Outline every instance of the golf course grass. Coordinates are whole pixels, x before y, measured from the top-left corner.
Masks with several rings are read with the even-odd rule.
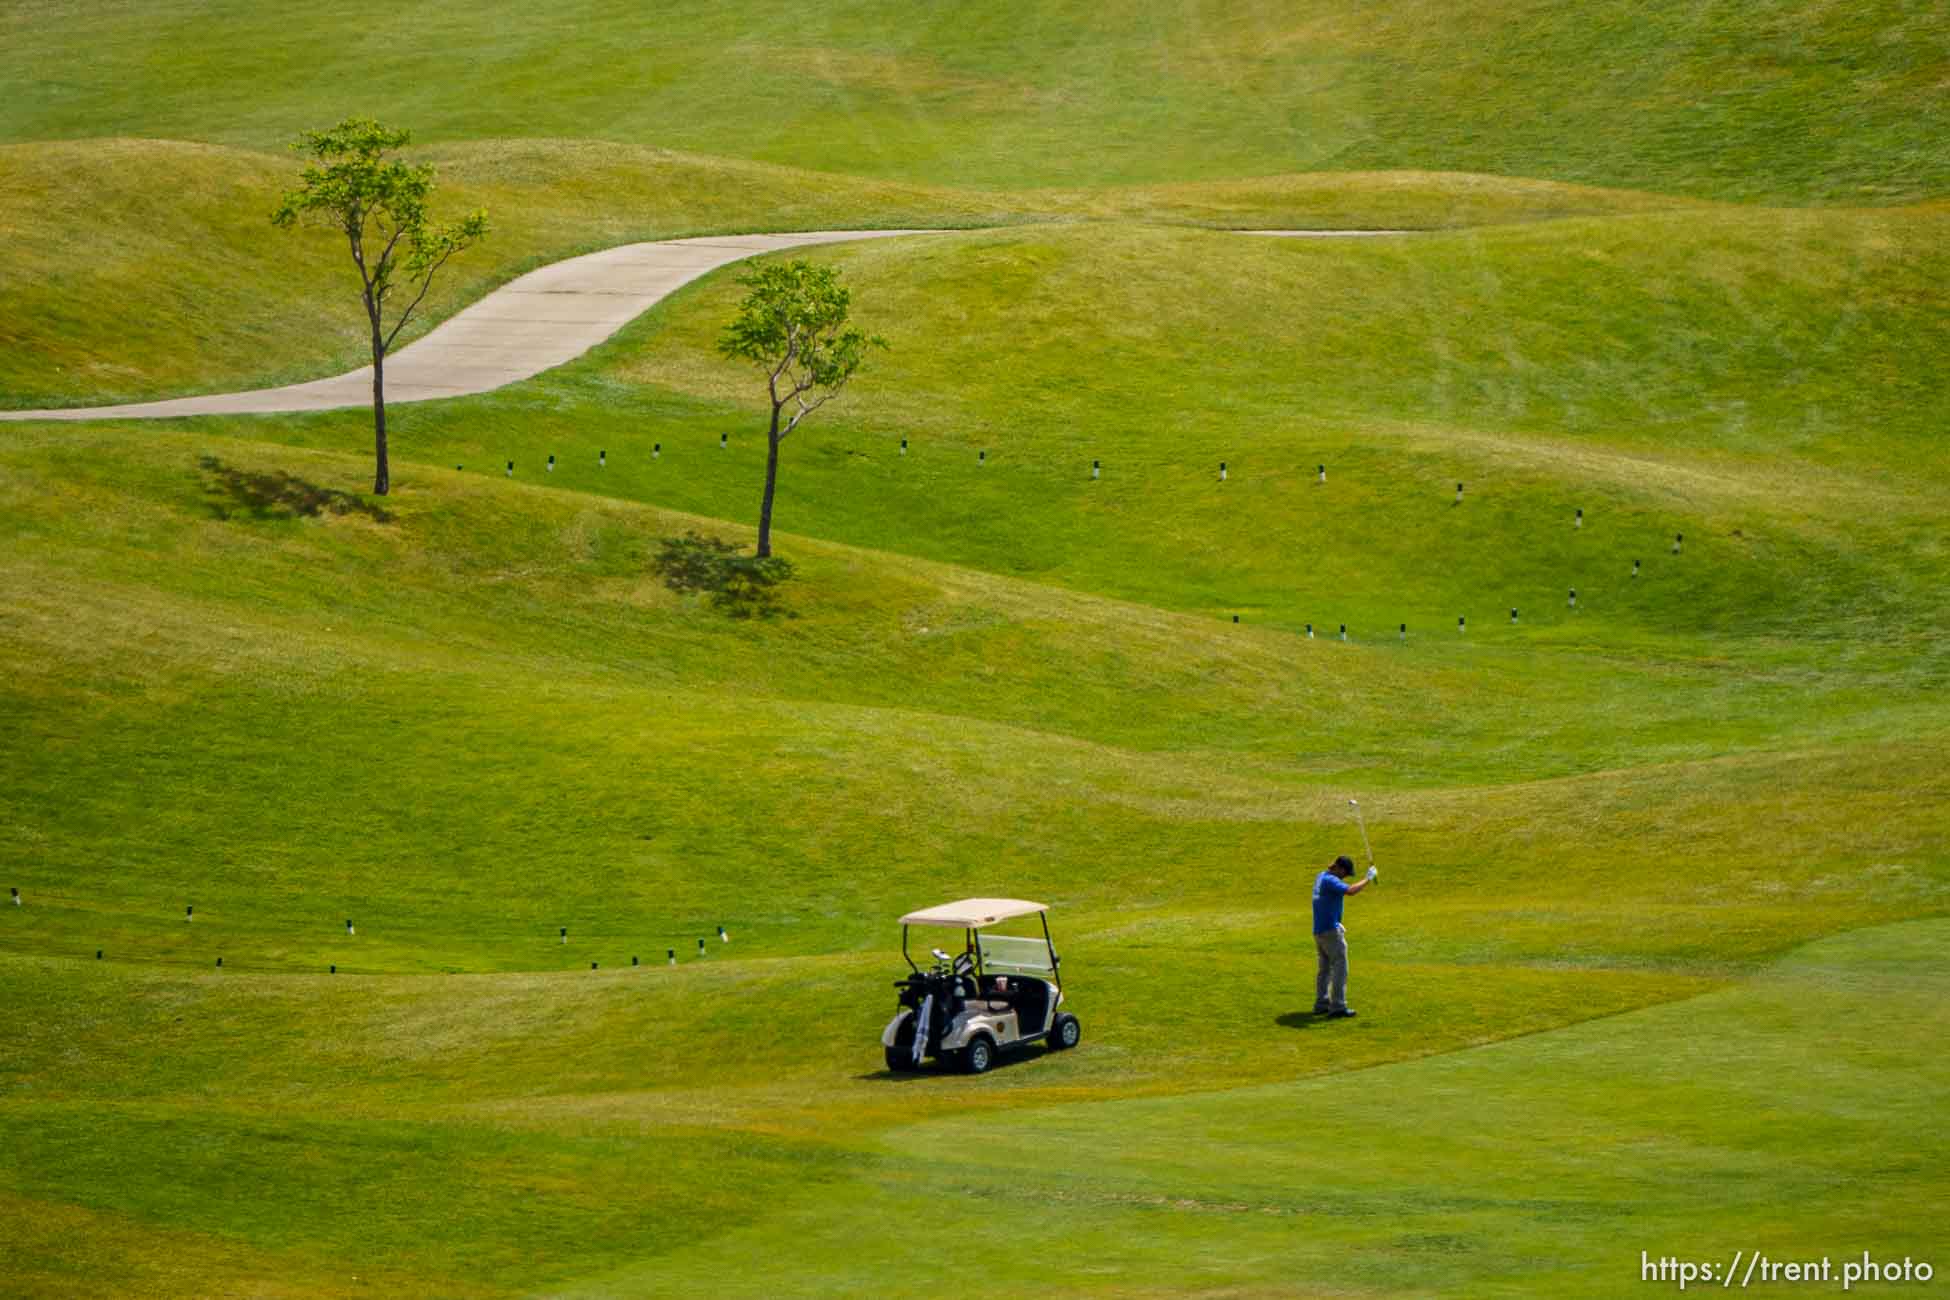
[[[794,566],[775,613],[743,618],[653,571],[665,540],[696,532],[750,546],[765,458],[763,378],[716,355],[739,268],[690,283],[578,360],[497,392],[391,408],[393,492],[371,496],[371,412],[0,425],[0,869],[21,903],[0,902],[0,1292],[16,1295],[1649,1295],[1640,1258],[1903,1259],[1950,1268],[1950,565],[1950,296],[1942,16],[1912,5],[1104,5],[992,11],[547,1],[522,17],[437,4],[400,13],[143,2],[73,14],[30,4],[0,15],[0,407],[79,406],[312,379],[364,361],[354,281],[330,235],[271,228],[292,134],[359,110],[418,128],[443,212],[488,206],[495,231],[441,282],[426,327],[535,265],[624,242],[722,232],[915,226],[950,232],[818,247],[888,350],[785,444],[774,545]],[[1080,1048],[1022,1053],[981,1078],[882,1069],[904,911],[974,894],[1047,901]],[[1308,890],[1333,854],[1363,855],[1347,800],[1363,808],[1381,879],[1346,908],[1357,1020],[1314,1019]],[[1325,241],[1240,233],[1313,228],[1404,232]]]
[[[238,0],[154,0],[69,13],[29,0],[10,9],[0,79],[14,89],[0,113],[0,139],[25,140],[152,136],[269,148],[342,112],[348,83],[383,116],[417,124],[430,139],[581,138],[669,147],[849,174],[987,188],[1075,187],[1404,168],[1520,176],[1738,200],[1875,202],[1940,195],[1950,172],[1940,141],[1944,37],[1939,10],[1910,0],[1872,0],[1841,6],[1804,0],[1598,0],[1572,14],[1542,0],[1484,0],[1465,9],[1425,0],[1383,6],[1339,0],[1299,8],[1269,0],[1164,5],[1151,0],[1052,0],[1031,12],[854,0],[800,9],[759,9],[745,0],[680,0],[651,9],[615,0],[539,0],[514,21],[496,8],[444,0],[384,14],[340,0],[279,12]]]

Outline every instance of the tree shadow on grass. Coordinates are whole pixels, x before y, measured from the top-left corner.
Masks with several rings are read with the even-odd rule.
[[[692,530],[682,537],[664,537],[651,565],[671,591],[681,594],[707,594],[713,607],[735,618],[770,618],[783,614],[793,616],[781,601],[778,587],[793,575],[793,566],[780,556],[762,558],[742,556],[734,544]]]
[[[360,496],[310,483],[285,472],[254,472],[238,469],[206,454],[199,461],[210,495],[209,507],[216,518],[227,520],[241,515],[258,520],[361,514],[381,524],[393,522],[393,514]]]

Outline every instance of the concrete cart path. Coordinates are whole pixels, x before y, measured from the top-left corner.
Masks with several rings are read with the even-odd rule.
[[[950,232],[921,230],[862,230],[713,236],[625,245],[547,265],[509,282],[386,359],[385,395],[388,405],[480,393],[514,383],[571,360],[601,342],[675,289],[721,266],[756,255],[813,244]],[[70,420],[298,412],[371,405],[371,370],[369,366],[335,377],[275,388],[107,406],[0,412],[3,420]],[[1241,233],[1319,237],[1403,233],[1384,231],[1257,231]]]

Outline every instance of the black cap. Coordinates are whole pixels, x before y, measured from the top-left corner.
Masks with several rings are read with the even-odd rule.
[[[1355,868],[1353,860],[1348,856],[1343,854],[1338,856],[1331,865],[1331,870],[1340,875],[1352,875]]]

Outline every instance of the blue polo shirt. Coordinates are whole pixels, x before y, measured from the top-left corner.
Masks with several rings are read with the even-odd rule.
[[[1317,934],[1334,930],[1342,921],[1344,900],[1349,887],[1330,870],[1322,870],[1316,880],[1312,895],[1313,917],[1313,932]]]

